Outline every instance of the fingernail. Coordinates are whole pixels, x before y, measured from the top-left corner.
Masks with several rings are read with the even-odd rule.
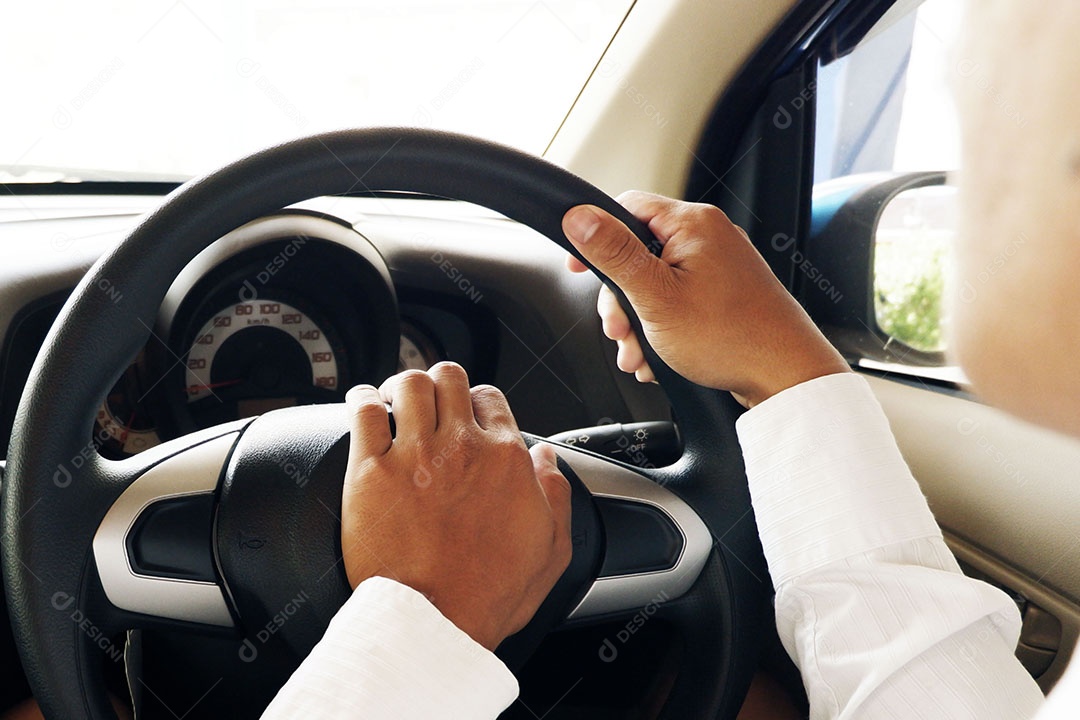
[[[578,206],[568,211],[564,219],[564,228],[569,238],[580,244],[587,243],[600,223],[600,219],[592,209],[586,206]]]
[[[373,391],[377,392],[373,386],[362,384],[353,387],[345,394],[345,403],[349,410],[354,411],[358,408],[361,403],[361,395],[369,391]]]

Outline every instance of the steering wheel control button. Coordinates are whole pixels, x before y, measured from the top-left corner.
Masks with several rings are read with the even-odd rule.
[[[556,446],[556,453],[580,478],[592,495],[604,521],[614,521],[614,532],[605,528],[606,550],[616,567],[633,568],[632,574],[621,574],[597,578],[568,618],[573,620],[641,609],[662,593],[672,600],[688,592],[700,575],[712,551],[713,537],[700,516],[681,498],[637,471],[593,454],[565,446]],[[673,563],[667,563],[672,544],[668,529],[678,534],[680,549]],[[644,506],[659,516],[661,520],[635,512],[627,513],[626,505]],[[624,535],[640,531],[649,534],[651,541]],[[606,518],[603,502],[623,502],[624,506],[608,505]],[[666,568],[648,570],[642,569],[664,563]],[[614,547],[625,542],[631,543],[624,548]]]
[[[211,523],[207,523],[205,499],[190,504],[170,502],[202,498],[212,498],[244,423],[234,423],[215,430],[192,434],[187,439],[192,443],[153,465],[127,487],[106,513],[93,539],[93,553],[102,586],[109,601],[119,609],[170,619],[232,628],[234,623],[221,588],[214,580],[213,569],[196,555],[212,545]],[[175,540],[192,544],[194,554],[168,552],[161,545]],[[197,523],[197,527],[183,528],[179,526],[189,521]],[[161,446],[148,452],[158,452],[167,446]]]
[[[614,498],[596,497],[595,501],[602,519],[607,543],[599,577],[610,577],[668,570],[676,566],[685,545],[685,540],[670,518],[660,510],[647,504]]]
[[[623,424],[615,423],[563,432],[549,437],[553,441],[600,454],[636,467],[647,468],[661,467],[674,463],[682,455],[682,445],[676,424],[669,421],[651,421]]]
[[[135,574],[157,577],[212,582],[216,580],[211,540],[214,506],[214,497],[210,492],[162,500],[149,505],[138,518],[127,538],[128,561]]]

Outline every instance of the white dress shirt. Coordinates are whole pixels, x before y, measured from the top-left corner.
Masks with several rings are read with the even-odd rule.
[[[496,718],[518,695],[518,681],[499,659],[446,619],[423,595],[402,584],[379,576],[362,582],[332,620],[324,636],[263,713],[262,719],[315,718],[330,720],[416,720]]]
[[[801,671],[814,718],[977,719],[1076,718],[1080,707],[1080,669],[1074,666],[1042,708],[1042,693],[1013,655],[1021,624],[1016,606],[1002,591],[962,575],[895,443],[885,416],[866,382],[854,373],[823,377],[782,392],[744,414],[737,422],[756,516],[776,593],[777,626],[783,643]],[[501,662],[444,618],[422,595],[388,579],[376,578],[363,582],[332,622],[327,633],[268,708],[263,718],[299,717],[387,719],[494,718],[517,697],[517,682]]]

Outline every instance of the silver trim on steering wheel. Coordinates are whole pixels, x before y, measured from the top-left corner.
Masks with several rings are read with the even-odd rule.
[[[180,452],[153,466],[128,486],[105,515],[93,539],[93,551],[102,586],[110,602],[118,608],[159,617],[225,627],[234,626],[221,586],[209,582],[144,576],[134,572],[129,561],[126,540],[140,514],[151,504],[163,499],[214,492],[230,452],[239,436],[239,432],[231,432]]]
[[[123,492],[104,517],[93,540],[93,549],[103,589],[111,603],[120,609],[171,619],[228,627],[234,626],[221,586],[214,583],[144,576],[133,572],[127,555],[126,539],[140,514],[152,503],[168,498],[213,492],[239,433],[232,432],[189,448],[150,468]],[[596,455],[553,443],[556,452],[574,471],[594,496],[620,499],[650,505],[669,517],[685,542],[674,566],[666,570],[598,578],[567,619],[573,620],[623,611],[629,611],[680,597],[694,585],[712,551],[712,538],[708,528],[692,508],[676,495],[628,467],[607,460]]]
[[[666,515],[684,537],[684,547],[674,566],[666,570],[598,578],[567,619],[573,620],[622,611],[637,610],[648,605],[669,601],[686,593],[698,578],[712,550],[712,535],[694,510],[678,496],[628,467],[607,460],[596,455],[553,443],[556,452],[571,468],[594,496],[620,499],[650,505]]]

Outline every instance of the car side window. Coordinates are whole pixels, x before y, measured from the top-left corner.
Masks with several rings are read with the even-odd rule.
[[[866,327],[858,361],[872,366],[876,361],[919,367],[919,374],[960,380],[958,371],[946,368],[949,317],[944,299],[951,272],[950,250],[956,226],[955,189],[945,184],[948,173],[959,167],[959,131],[952,98],[952,85],[958,82],[979,82],[977,71],[952,53],[963,7],[957,0],[928,0],[920,5],[901,1],[886,12],[854,50],[841,58],[819,64],[817,80],[813,210],[815,222],[835,204],[837,193],[850,193],[852,188],[889,188],[873,195],[881,205],[872,218],[874,225],[864,242],[869,243],[869,293],[873,306],[859,322]],[[878,353],[866,337],[882,344]]]

